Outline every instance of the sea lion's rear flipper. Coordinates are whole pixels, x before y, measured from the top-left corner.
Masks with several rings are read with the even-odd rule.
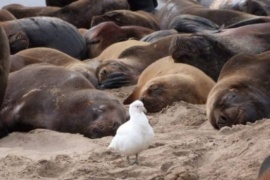
[[[17,32],[8,36],[10,46],[10,50],[11,54],[14,54],[20,51],[28,48],[29,44],[29,40],[27,36],[23,31],[18,31],[20,32]]]

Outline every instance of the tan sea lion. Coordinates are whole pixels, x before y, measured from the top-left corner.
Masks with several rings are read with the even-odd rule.
[[[51,48],[33,48],[25,50],[24,50],[17,53],[11,58],[11,66],[14,70],[16,65],[22,68],[22,64],[28,65],[34,63],[44,63],[44,62],[58,66],[64,67],[68,69],[79,73],[92,83],[93,86],[96,87],[98,86],[98,81],[95,74],[95,68],[83,62],[59,51]]]
[[[72,24],[78,28],[89,28],[91,23],[92,17],[98,15],[100,15],[108,11],[122,9],[128,9],[129,5],[126,0],[79,0],[74,2],[63,7],[25,7],[21,5],[9,5],[2,8],[5,9],[12,13],[17,19],[19,19],[27,17],[44,16],[57,17]]]
[[[173,104],[173,102],[184,101],[195,104],[205,104],[208,94],[215,83],[213,80],[200,70],[192,66],[186,64],[180,63],[174,63],[173,59],[169,56],[161,59],[153,63],[146,68],[141,74],[139,78],[136,86],[132,93],[124,102],[124,104],[129,104],[138,99],[140,99],[144,104],[148,112],[157,112],[169,105]]]
[[[15,16],[13,15],[8,11],[4,9],[0,9],[0,22],[14,20],[16,20]]]
[[[48,129],[62,132],[79,133],[90,138],[97,138],[114,135],[119,126],[126,121],[126,112],[121,102],[113,95],[107,92],[95,90],[91,83],[78,73],[59,66],[44,64],[34,64],[26,67],[9,75],[8,84],[7,89],[2,108],[1,113],[5,127],[11,132],[18,131],[29,131],[38,128]]]
[[[86,39],[86,43],[88,48],[88,57],[91,58],[98,56],[104,49],[113,44],[117,42],[126,41],[126,40],[131,39],[138,40],[147,35],[153,32],[154,32],[154,30],[147,28],[146,28],[139,26],[119,26],[113,22],[111,21],[107,21],[109,22],[104,22],[97,25],[88,30],[85,34],[84,37]]]
[[[263,118],[270,118],[270,78],[269,80],[270,73],[270,51],[256,55],[252,55],[240,54],[233,57],[223,66],[217,82],[209,94],[206,106],[207,116],[211,124],[214,128],[219,129],[225,126],[231,126],[237,124],[245,124],[248,122],[254,122]]]

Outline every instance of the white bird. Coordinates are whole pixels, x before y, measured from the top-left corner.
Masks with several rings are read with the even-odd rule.
[[[130,120],[120,126],[117,131],[108,148],[110,150],[112,150],[119,153],[127,156],[127,160],[130,165],[131,163],[129,157],[129,156],[134,155],[136,155],[135,161],[131,164],[138,164],[138,154],[143,151],[147,149],[153,140],[154,138],[154,132],[151,126],[150,125],[146,115],[144,114],[145,108],[142,102],[138,100],[136,100],[132,104],[131,103],[129,108]]]

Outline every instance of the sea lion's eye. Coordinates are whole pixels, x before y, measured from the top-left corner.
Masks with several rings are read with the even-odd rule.
[[[101,71],[101,75],[106,75],[107,73],[106,69],[104,69]]]

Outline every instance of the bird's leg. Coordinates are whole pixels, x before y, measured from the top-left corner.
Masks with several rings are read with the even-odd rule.
[[[127,156],[127,160],[130,165],[131,165],[129,156]]]
[[[136,154],[135,160],[133,164],[138,164],[136,165],[140,164],[138,162],[138,154]]]

